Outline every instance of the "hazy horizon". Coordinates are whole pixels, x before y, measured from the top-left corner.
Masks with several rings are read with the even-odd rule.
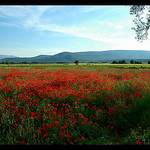
[[[130,28],[134,26],[133,20],[133,16],[130,15],[130,6],[120,5],[93,5],[89,6],[79,5],[47,5],[43,6],[37,5],[32,6],[10,5],[5,6],[0,6],[0,55],[13,55],[19,57],[32,57],[40,55],[52,55],[63,52],[75,52],[94,51],[117,50],[143,50],[150,51],[149,42],[148,43],[149,38],[141,43],[135,40],[135,31]]]

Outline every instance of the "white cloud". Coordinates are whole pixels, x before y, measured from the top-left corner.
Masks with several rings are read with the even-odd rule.
[[[31,8],[31,6],[25,6],[27,7],[23,6],[0,6],[0,11],[1,15],[3,15],[5,17],[11,17],[18,18],[26,16],[29,12],[29,11]]]
[[[102,26],[107,26],[112,28],[113,29],[119,30],[123,30],[126,25],[127,25],[127,23],[119,21],[114,23],[115,22],[103,21],[98,21],[96,22]]]
[[[149,43],[149,41],[148,40],[141,42],[136,41],[136,39],[134,39],[134,36],[133,38],[125,39],[120,40],[117,44],[116,42],[116,46],[113,47],[116,49],[121,49],[136,50],[150,50]]]
[[[86,38],[97,41],[108,44],[113,46],[112,49],[150,49],[149,46],[149,42],[147,41],[142,42],[144,43],[140,43],[136,41],[133,35],[132,36],[131,38],[124,36],[125,34],[126,36],[126,31],[123,31],[124,26],[118,25],[119,26],[115,26],[114,24],[109,23],[109,25],[114,26],[112,27],[117,28],[118,31],[108,34],[104,32],[93,32],[90,28],[86,27],[75,26],[75,25],[67,27],[63,26],[53,25],[55,24],[51,25],[47,24],[48,25],[40,24],[36,27],[41,30],[53,31],[58,32],[69,34],[74,36]],[[129,34],[131,31],[131,35],[133,32],[134,31],[130,29]]]
[[[122,25],[117,25],[114,27],[118,30],[121,30],[125,27]]]
[[[134,38],[134,35],[132,29],[131,31],[132,22],[131,18],[127,18],[114,22],[108,21],[110,20],[99,21],[95,22],[96,26],[82,26],[78,24],[77,25],[63,26],[59,24],[55,24],[50,22],[51,21],[43,22],[41,19],[42,15],[47,11],[49,12],[49,16],[52,12],[54,12],[62,8],[62,6],[57,7],[53,6],[4,6],[0,6],[0,15],[4,17],[12,17],[18,19],[13,22],[0,22],[0,25],[16,25],[20,26],[24,28],[31,28],[42,31],[52,31],[64,33],[79,37],[87,38],[93,40],[112,45],[112,49],[149,49],[149,43],[146,41],[142,43],[138,43]],[[82,9],[81,8],[80,13],[85,13],[93,11],[100,8],[99,6],[87,6]],[[117,9],[121,9],[120,7]],[[98,27],[97,25],[98,23],[99,25]]]
[[[16,24],[12,23],[4,22],[0,22],[0,25],[5,26],[16,26]]]
[[[1,22],[0,25],[15,25],[19,27],[29,28],[34,27],[34,25],[38,24],[40,22],[40,18],[43,14],[46,11],[54,7],[55,6],[41,6],[43,7],[39,6],[0,6],[0,18],[13,18],[15,19],[11,21],[13,22]]]

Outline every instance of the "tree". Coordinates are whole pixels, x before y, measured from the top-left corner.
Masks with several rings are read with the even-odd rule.
[[[118,62],[117,61],[113,61],[112,64],[118,64]]]
[[[132,61],[131,59],[130,64],[134,64],[135,63],[133,59]]]
[[[6,64],[10,64],[10,62],[8,60],[4,63]]]
[[[76,60],[76,61],[74,62],[77,66],[79,62],[79,60]]]
[[[119,64],[126,64],[126,61],[124,60],[119,60]]]
[[[148,64],[150,64],[150,61],[148,61]]]
[[[142,62],[140,61],[135,61],[135,64],[142,64]]]
[[[136,37],[135,37],[137,40],[142,42],[142,41],[147,39],[148,35],[148,31],[150,27],[150,6],[140,5],[132,5],[130,8],[130,15],[136,16],[135,17],[133,21],[135,25],[135,27],[132,27],[133,31],[134,29],[136,33]]]

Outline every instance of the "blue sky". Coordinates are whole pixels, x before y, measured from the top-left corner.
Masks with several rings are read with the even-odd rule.
[[[135,40],[135,32],[130,28],[134,26],[132,21],[134,17],[129,14],[130,6],[118,5],[64,5],[32,5],[26,6],[16,5],[8,6],[0,5],[0,55],[13,55],[23,57],[30,57],[39,55],[43,54],[47,55],[51,55],[66,51],[72,52],[87,51],[93,51],[116,50],[150,50],[149,39],[141,43]]]

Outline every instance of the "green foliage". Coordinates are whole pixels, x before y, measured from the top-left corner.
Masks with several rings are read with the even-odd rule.
[[[149,6],[139,5],[134,5],[130,7],[130,14],[134,16],[135,17],[133,21],[135,25],[136,26],[132,28],[136,33],[136,37],[135,37],[138,41],[142,41],[147,39],[148,37],[148,31],[150,26],[150,22],[149,15],[150,8]],[[145,16],[147,17],[143,17],[143,14],[147,14]]]
[[[126,64],[126,61],[124,60],[119,60],[119,62],[117,63],[122,64]]]
[[[128,63],[124,60],[119,60],[119,62],[115,61],[112,62],[112,64],[124,64]]]
[[[142,64],[142,62],[140,61],[135,61],[135,64]]]
[[[130,61],[130,64],[134,64],[135,63],[133,59]]]
[[[125,138],[120,138],[120,139],[119,143],[123,145],[133,145],[137,144],[137,141],[139,141],[143,144],[141,145],[149,145],[150,143],[150,128],[144,129],[143,128],[139,126],[139,127],[136,128],[131,130],[128,136],[124,137]]]
[[[74,62],[77,66],[79,62],[79,60],[76,60],[76,61]]]
[[[131,107],[126,110],[122,110],[119,114],[116,121],[115,119],[114,121],[114,125],[115,129],[119,134],[122,137],[127,137],[130,133],[134,131],[134,129],[141,127],[143,131],[146,130],[148,129],[146,128],[150,128],[150,97],[150,93],[148,93],[145,97],[144,99],[140,99],[135,102],[132,107]]]
[[[118,62],[117,61],[113,61],[112,64],[118,64]]]
[[[8,60],[4,63],[6,64],[10,64],[10,62]]]

